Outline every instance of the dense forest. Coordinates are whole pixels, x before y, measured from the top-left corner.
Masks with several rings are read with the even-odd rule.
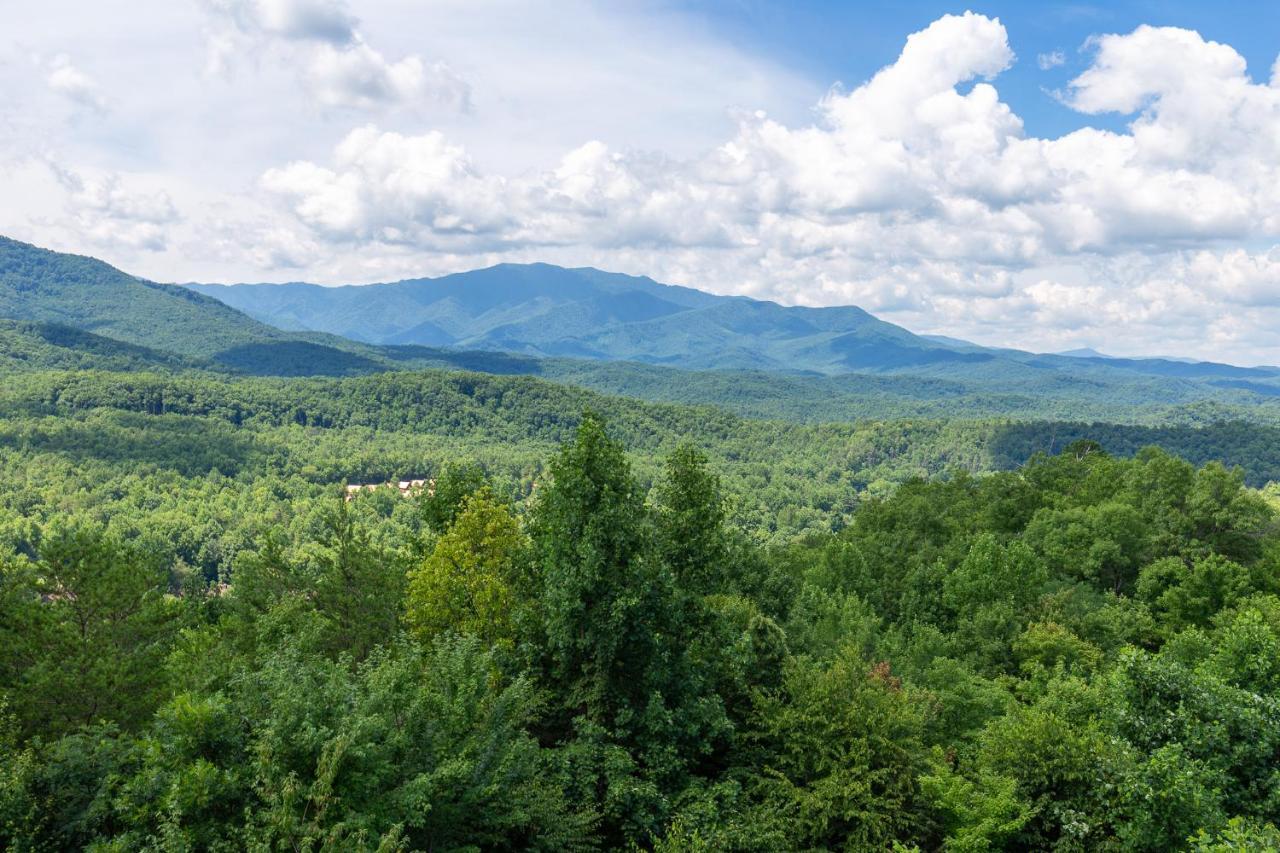
[[[587,413],[520,495],[499,473],[459,458],[435,470],[433,487],[408,498],[384,487],[347,500],[333,487],[278,507],[208,574],[195,567],[204,546],[219,550],[217,519],[185,518],[166,502],[178,475],[141,463],[117,480],[51,490],[36,469],[58,455],[4,456],[5,552],[0,590],[0,840],[9,849],[240,849],[1073,850],[1264,849],[1280,843],[1280,528],[1269,495],[1248,489],[1239,470],[1193,465],[1154,448],[1122,460],[1083,439],[1010,472],[909,479],[883,497],[863,494],[844,528],[765,543],[731,520],[724,487],[703,452],[685,443],[666,451],[648,489],[600,417]],[[247,508],[272,496],[237,491],[234,472],[200,478],[213,509],[224,488]],[[288,487],[279,473],[255,481],[260,493]]]
[[[1273,368],[1017,354],[829,376],[748,370],[695,372],[666,366],[372,344],[272,328],[192,290],[143,281],[97,262],[0,240],[0,389],[0,848],[18,850],[550,850],[1223,851],[1280,849],[1280,385]]]
[[[584,408],[599,412],[629,451],[636,476],[646,490],[659,478],[663,458],[683,442],[698,447],[722,482],[731,521],[760,543],[783,543],[807,534],[839,531],[867,497],[884,496],[906,479],[1016,469],[1037,452],[1054,452],[1081,438],[1098,441],[1111,455],[1128,456],[1153,443],[1198,465],[1214,461],[1243,468],[1247,485],[1258,487],[1280,479],[1280,430],[1235,422],[1160,428],[1105,424],[925,419],[806,424],[742,418],[715,408],[652,404],[575,389],[535,379],[437,371],[392,373],[342,379],[278,379],[79,370],[11,375],[0,392],[0,501],[26,520],[51,521],[72,507],[85,507],[109,522],[115,502],[128,498],[162,515],[188,519],[218,544],[187,545],[183,558],[211,580],[231,568],[228,556],[282,515],[292,515],[346,483],[374,483],[434,475],[452,460],[471,459],[484,465],[496,489],[513,500],[527,499],[556,446],[572,437]],[[170,532],[186,543],[191,533]]]

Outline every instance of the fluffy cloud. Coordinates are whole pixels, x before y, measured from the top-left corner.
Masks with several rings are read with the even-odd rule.
[[[289,62],[299,64],[304,83],[322,106],[367,109],[386,105],[429,102],[463,112],[471,108],[470,86],[444,62],[426,63],[419,57],[411,55],[394,62],[368,44],[358,28],[358,21],[340,0],[205,0],[214,24],[208,41],[210,71],[225,72],[237,54],[257,49],[279,51]]]
[[[1030,133],[1000,93],[1004,76],[1058,62],[1057,55],[1018,60],[1000,22],[975,14],[946,16],[907,39],[897,59],[857,87],[829,90],[664,17],[578,0],[564,0],[573,33],[513,0],[479,26],[473,4],[458,0],[435,3],[429,32],[404,2],[355,7],[340,0],[203,0],[199,8],[142,0],[158,29],[125,60],[98,47],[112,16],[96,8],[64,30],[67,8],[43,9],[18,23],[23,49],[0,57],[0,92],[15,108],[0,112],[0,195],[20,200],[0,209],[4,231],[59,248],[91,251],[154,278],[373,280],[446,272],[506,260],[591,264],[715,290],[803,304],[858,304],[914,329],[1045,350],[1087,345],[1121,353],[1147,350],[1277,363],[1274,329],[1280,318],[1280,69],[1255,82],[1237,51],[1187,30],[1151,27],[1093,38],[1071,62],[1082,70],[1057,93],[1081,129],[1047,138]],[[63,98],[96,110],[104,95],[87,70],[110,82],[110,112],[69,122]],[[215,87],[191,59],[204,43],[229,75]],[[38,154],[78,165],[57,184]],[[443,45],[467,68],[467,80],[434,58]],[[487,108],[471,115],[469,80]],[[154,66],[176,69],[173,79],[152,81]]]
[[[618,153],[595,141],[567,153],[550,172],[513,176],[481,175],[463,152],[434,131],[415,138],[367,127],[354,131],[338,146],[331,166],[304,162],[268,172],[263,185],[288,197],[299,218],[333,238],[419,240],[425,247],[458,230],[488,237],[478,248],[575,243],[600,246],[657,245],[754,248],[770,242],[793,254],[847,251],[861,245],[869,251],[1002,262],[1024,261],[1040,250],[1044,229],[1028,205],[1049,200],[1055,186],[1040,143],[1021,139],[1021,124],[988,83],[980,82],[963,94],[956,87],[1000,73],[1013,59],[1003,28],[989,18],[968,14],[944,18],[910,38],[898,62],[849,94],[832,93],[821,103],[822,124],[793,130],[759,113],[743,116],[736,136],[699,160],[679,162],[648,154]]]
[[[52,162],[48,166],[68,193],[66,204],[73,228],[99,246],[160,251],[166,248],[170,226],[181,218],[168,193],[149,191],[130,186],[117,174],[111,173],[90,177]]]
[[[293,209],[299,219],[325,237],[346,241],[370,240],[391,243],[409,242],[438,248],[459,243],[472,246],[479,237],[501,240],[504,232],[513,227],[503,178],[481,176],[460,147],[449,144],[438,131],[415,137],[380,132],[371,126],[352,131],[336,149],[332,169],[301,161],[266,173],[262,182],[267,189],[293,199]]]
[[[1086,127],[1053,139],[1030,137],[991,81],[1015,60],[1003,26],[996,20],[968,13],[943,18],[909,38],[898,60],[852,91],[829,93],[813,126],[789,127],[761,113],[744,114],[733,137],[701,157],[677,161],[590,142],[568,153],[549,171],[510,175],[485,173],[437,131],[412,137],[367,126],[352,132],[338,145],[330,163],[298,162],[267,172],[262,186],[287,202],[297,219],[323,240],[478,253],[553,252],[563,246],[606,257],[623,252],[656,275],[678,270],[691,283],[809,303],[855,302],[922,326],[1011,341],[1021,326],[1051,328],[1064,337],[1125,328],[1154,329],[1158,319],[1220,322],[1230,307],[1280,304],[1280,264],[1272,252],[1213,251],[1220,241],[1280,241],[1280,87],[1252,82],[1238,53],[1187,30],[1148,27],[1095,40],[1091,66],[1071,82],[1063,101],[1083,114],[1111,112],[1134,116],[1124,134]],[[1035,274],[1065,267],[1074,271],[1065,277]]]
[[[351,43],[356,37],[355,29],[357,21],[339,0],[213,0],[214,5],[233,18],[241,29],[251,31],[256,28],[266,33],[284,38],[321,41],[339,45]]]
[[[309,83],[318,100],[326,106],[370,108],[383,104],[419,100],[428,100],[461,112],[470,111],[470,86],[446,64],[439,61],[426,66],[418,56],[410,56],[394,63],[389,62],[379,53],[358,38],[347,45],[319,44],[313,49],[306,72]]]
[[[1280,308],[1280,245],[1265,252],[1251,253],[1242,249],[1234,249],[1222,252],[1198,251],[1179,261],[1178,278],[1208,298],[1248,309],[1261,308]]]
[[[95,80],[75,66],[66,54],[59,54],[50,62],[47,83],[49,88],[77,104],[99,112],[104,112],[107,107],[107,102]]]

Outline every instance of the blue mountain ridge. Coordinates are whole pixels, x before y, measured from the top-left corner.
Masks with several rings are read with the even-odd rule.
[[[325,286],[310,284],[187,284],[186,288],[213,298],[279,329],[328,333],[375,345],[409,345],[506,352],[532,356],[630,361],[688,369],[764,370],[833,375],[862,372],[907,373],[944,377],[1029,380],[1052,370],[1086,378],[1118,371],[1153,376],[1263,382],[1280,376],[1280,368],[1238,366],[1166,358],[1118,359],[1090,350],[1046,355],[980,346],[951,337],[918,335],[855,307],[790,307],[740,296],[719,296],[687,287],[662,284],[647,277],[538,263],[506,264],[434,278],[420,278],[382,284]]]

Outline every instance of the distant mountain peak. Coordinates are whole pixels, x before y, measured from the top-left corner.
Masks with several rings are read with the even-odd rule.
[[[982,386],[1007,396],[1044,388],[1049,377],[1061,387],[1096,390],[1103,379],[1129,384],[1137,376],[1208,382],[1228,393],[1274,396],[1280,385],[1280,370],[1165,359],[1114,358],[1087,347],[1049,356],[982,346],[953,338],[918,335],[852,306],[820,307],[788,306],[742,296],[721,295],[589,267],[504,263],[468,272],[382,284],[328,287],[310,284],[169,285],[139,279],[94,258],[53,252],[0,236],[0,318],[70,326],[113,339],[241,371],[289,375],[323,373],[332,375],[404,368],[417,360],[448,361],[466,353],[503,353],[502,359],[558,357],[662,365],[689,370],[758,370],[771,374],[892,374]],[[29,330],[12,331],[29,351],[48,354],[51,343]],[[155,359],[150,352],[120,350],[111,357],[140,363]],[[1162,386],[1160,399],[1189,392],[1186,384]]]
[[[448,346],[472,350],[499,350],[537,356],[556,355],[667,364],[688,368],[779,369],[833,374],[947,361],[938,355],[956,350],[956,344],[930,340],[878,319],[858,307],[790,307],[742,296],[721,296],[687,287],[660,283],[649,277],[609,272],[590,267],[565,268],[545,263],[502,263],[468,272],[382,284],[322,288],[294,285],[189,285],[194,290],[219,299],[257,319],[281,328],[322,331],[375,344]],[[966,349],[979,349],[965,342],[958,343]]]

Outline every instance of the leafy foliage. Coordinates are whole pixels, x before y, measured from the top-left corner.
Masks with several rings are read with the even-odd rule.
[[[992,424],[890,423],[843,426],[745,421],[719,412],[613,400],[522,378],[410,373],[340,380],[278,380],[100,373],[27,373],[3,389],[0,449],[0,846],[15,849],[661,849],[1230,850],[1274,847],[1280,804],[1280,534],[1274,498],[1249,488],[1244,472],[1212,461],[1198,467],[1156,447],[1112,457],[1101,442],[1078,441],[1007,471],[991,471]],[[434,489],[406,497],[388,485],[346,497],[336,484],[434,477]],[[1230,426],[1187,434],[1218,450],[1240,431]],[[605,417],[573,407],[600,402]]]
[[[409,573],[405,619],[417,636],[428,639],[451,630],[479,637],[491,646],[513,638],[514,597],[527,545],[518,520],[484,488],[463,500],[460,512],[438,541],[429,557],[420,566]]]

